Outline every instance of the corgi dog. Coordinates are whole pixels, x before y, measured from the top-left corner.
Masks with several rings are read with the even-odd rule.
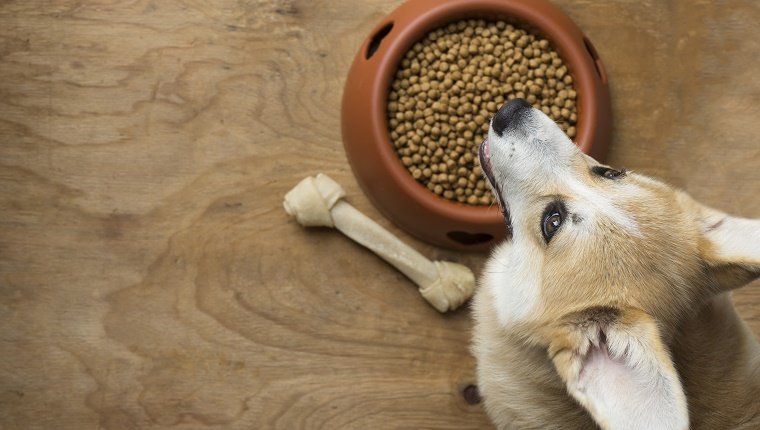
[[[519,98],[503,106],[493,118],[479,152],[480,164],[502,209],[508,233],[507,241],[496,247],[484,269],[473,304],[474,327],[472,351],[476,359],[478,385],[487,414],[498,428],[511,429],[739,429],[760,429],[760,348],[755,337],[735,312],[729,292],[760,277],[760,220],[736,218],[698,203],[682,191],[645,176],[608,167],[581,152],[551,119]]]

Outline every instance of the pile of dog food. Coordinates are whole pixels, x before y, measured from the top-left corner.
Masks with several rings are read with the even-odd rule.
[[[576,96],[572,78],[562,60],[548,41],[504,21],[463,20],[432,31],[409,50],[399,64],[388,95],[387,112],[391,140],[403,164],[415,179],[436,194],[453,201],[474,205],[491,205],[492,199],[482,175],[477,155],[478,147],[487,134],[490,119],[501,105],[515,98],[523,98],[557,122],[570,138],[576,137]]]

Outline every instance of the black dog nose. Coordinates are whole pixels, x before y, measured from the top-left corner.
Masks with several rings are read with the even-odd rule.
[[[517,124],[521,117],[521,113],[532,108],[532,106],[524,99],[517,98],[503,105],[494,116],[491,124],[495,132],[501,137],[508,127],[513,127]]]

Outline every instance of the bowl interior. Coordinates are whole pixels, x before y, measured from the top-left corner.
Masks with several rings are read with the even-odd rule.
[[[375,121],[384,127],[383,138],[380,150],[389,152],[395,159],[393,174],[398,175],[404,186],[414,191],[415,197],[423,200],[426,206],[444,206],[449,211],[459,212],[463,216],[481,215],[501,218],[491,207],[454,202],[437,195],[416,180],[402,163],[391,141],[387,112],[388,92],[400,63],[407,51],[430,32],[448,24],[468,19],[482,19],[489,22],[504,21],[548,40],[557,51],[573,79],[573,86],[577,94],[577,111],[578,119],[576,124],[578,140],[585,135],[586,124],[590,122],[584,104],[593,98],[584,94],[590,90],[584,87],[585,80],[577,78],[582,68],[564,53],[572,51],[567,45],[567,38],[560,36],[556,30],[542,26],[542,20],[531,18],[540,17],[540,11],[533,14],[509,14],[504,12],[503,8],[494,8],[472,7],[471,9],[457,10],[417,20],[410,25],[406,37],[397,37],[393,46],[388,46],[386,53],[388,60],[380,71],[381,86],[385,92],[374,101],[383,104],[375,112],[379,114]],[[390,32],[394,24],[390,23],[381,28],[381,32]]]

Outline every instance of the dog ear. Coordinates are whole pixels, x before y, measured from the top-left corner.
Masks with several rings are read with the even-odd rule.
[[[553,340],[548,351],[558,373],[566,384],[569,394],[585,408],[601,428],[607,430],[630,429],[668,429],[683,430],[689,427],[687,403],[680,381],[668,352],[660,337],[657,325],[649,315],[637,309],[620,310],[609,308],[595,308],[571,316],[552,336]]]
[[[700,204],[686,195],[685,204],[691,207],[686,211],[696,214],[700,235],[698,244],[700,256],[716,279],[718,288],[722,291],[741,287],[760,277],[760,219],[749,219],[734,217]]]

